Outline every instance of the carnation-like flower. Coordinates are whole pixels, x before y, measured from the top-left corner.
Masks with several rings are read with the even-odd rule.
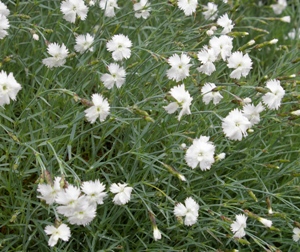
[[[2,106],[10,103],[10,99],[12,100],[16,100],[16,97],[18,93],[21,89],[22,88],[20,84],[16,81],[12,73],[7,74],[6,72],[2,70],[0,73],[0,106]]]
[[[99,5],[102,10],[106,10],[105,11],[104,15],[108,17],[114,17],[115,15],[115,8],[118,9],[119,9],[117,2],[117,0],[100,0]]]
[[[120,67],[118,64],[112,63],[108,65],[108,72],[109,70],[110,74],[103,74],[100,78],[106,88],[111,89],[114,85],[114,84],[118,87],[116,88],[120,88],[125,82],[126,73],[123,67]]]
[[[51,226],[49,225],[45,227],[45,232],[47,235],[51,235],[48,242],[48,245],[52,247],[56,245],[59,239],[61,239],[64,241],[68,241],[71,235],[70,228],[65,224],[61,224],[60,226],[56,228],[55,226],[51,225]]]
[[[185,158],[187,165],[193,169],[197,167],[199,164],[199,166],[202,171],[208,170],[212,167],[210,166],[215,162],[214,155],[215,151],[215,147],[213,143],[209,141],[209,137],[205,136],[200,136],[200,138],[196,139],[193,140],[193,144],[188,148],[186,153]]]
[[[39,184],[37,190],[41,195],[42,196],[36,196],[39,198],[46,201],[46,203],[50,205],[54,203],[58,193],[63,191],[64,189],[60,187],[61,177],[55,177],[55,179],[53,185],[47,184]]]
[[[272,225],[272,221],[264,218],[259,217],[258,220],[260,222],[265,226],[270,228]]]
[[[233,109],[228,115],[228,116],[223,119],[222,123],[222,127],[223,131],[228,138],[232,140],[242,140],[243,137],[247,136],[247,129],[251,126],[251,122],[249,121],[247,117],[244,116],[242,112],[237,109]]]
[[[274,13],[278,15],[282,13],[282,12],[287,6],[287,1],[285,0],[278,0],[277,4],[272,4],[271,6],[274,12]]]
[[[140,18],[147,19],[149,17],[151,8],[150,9],[150,4],[149,0],[140,0],[140,2],[135,3],[133,6],[135,12],[135,16],[136,18]]]
[[[189,69],[191,65],[190,63],[189,65],[190,59],[190,57],[183,53],[182,52],[181,56],[175,54],[168,59],[168,63],[170,64],[171,68],[167,70],[167,77],[170,79],[177,81],[177,82],[182,80],[188,76],[189,76]]]
[[[185,90],[185,87],[183,83],[182,85],[175,87],[171,88],[170,92],[171,96],[177,101],[171,103],[163,108],[170,114],[174,113],[177,109],[181,107],[182,109],[179,114],[178,116],[178,120],[180,120],[183,115],[186,114],[191,114],[190,107],[191,103],[193,99],[190,95],[188,91]]]
[[[68,50],[64,44],[61,45],[61,46],[56,43],[51,43],[48,45],[47,52],[53,57],[49,57],[42,60],[42,63],[48,67],[48,68],[57,67],[63,66],[65,64],[67,56],[68,56]]]
[[[236,221],[234,221],[231,225],[231,230],[234,234],[234,237],[237,238],[241,238],[245,236],[246,234],[244,229],[245,229],[247,225],[246,224],[247,217],[243,214],[239,214],[241,215],[236,215]]]
[[[294,232],[293,236],[293,240],[296,242],[298,242],[300,238],[300,229],[296,227],[293,229],[293,234]]]
[[[87,198],[88,199],[90,204],[96,206],[97,204],[101,204],[105,203],[103,201],[107,194],[108,193],[104,192],[105,188],[105,185],[98,180],[94,180],[96,181],[89,181],[83,182],[82,187],[81,185],[82,192],[86,194]]]
[[[85,4],[83,0],[66,0],[62,2],[61,5],[60,9],[64,15],[63,18],[67,21],[72,22],[70,23],[75,23],[76,17],[77,14],[81,20],[85,20],[87,16],[88,8]]]
[[[209,48],[206,46],[204,46],[202,50],[197,54],[198,59],[203,65],[197,68],[198,71],[207,75],[211,75],[216,69],[214,64],[213,64],[217,59],[217,52],[213,49],[215,48]]]
[[[242,111],[244,116],[247,117],[251,124],[250,128],[251,127],[256,124],[259,123],[260,119],[260,113],[264,110],[264,106],[260,103],[256,106],[252,104],[247,104],[243,106],[243,110]]]
[[[185,201],[185,205],[181,204],[183,203],[178,203],[174,208],[174,213],[176,217],[185,217],[184,224],[188,226],[190,226],[196,223],[197,221],[199,208],[199,204],[194,201],[191,197],[187,197]]]
[[[218,18],[217,23],[219,26],[223,27],[223,29],[222,34],[226,34],[230,32],[231,32],[232,28],[233,30],[234,24],[233,25],[232,20],[228,17],[227,13],[222,16]]]
[[[76,38],[76,44],[74,48],[75,50],[76,51],[82,54],[88,50],[92,52],[93,50],[93,49],[92,45],[94,41],[94,37],[92,36],[89,33],[85,35],[78,35]]]
[[[1,14],[0,15],[0,39],[2,39],[9,34],[8,33],[6,30],[10,27],[9,22],[6,16]]]
[[[0,15],[2,15],[6,17],[10,14],[10,12],[6,5],[0,1]]]
[[[212,100],[215,105],[219,103],[223,97],[218,91],[214,91],[214,88],[216,88],[216,85],[213,83],[205,83],[205,85],[201,88],[201,92],[203,96],[202,98],[204,103],[207,104]]]
[[[81,225],[85,226],[87,225],[95,218],[96,214],[96,205],[92,204],[89,204],[89,200],[85,197],[81,197],[72,214],[66,215],[65,213],[65,216],[68,216],[68,222],[69,220],[70,224]]]
[[[161,233],[157,226],[154,226],[153,229],[153,237],[155,241],[162,239],[161,238]]]
[[[279,80],[272,79],[268,81],[267,81],[266,85],[267,87],[271,92],[266,93],[262,98],[263,102],[267,105],[269,109],[276,110],[280,107],[282,98],[285,94],[285,90],[281,87],[280,82]]]
[[[92,106],[84,111],[85,113],[85,115],[88,121],[93,124],[97,119],[98,117],[100,120],[100,122],[103,122],[109,114],[110,106],[106,98],[102,98],[104,97],[100,94],[93,94],[92,97],[93,106]]]
[[[58,192],[55,201],[59,204],[63,206],[58,206],[57,209],[58,213],[62,214],[68,217],[69,216],[71,216],[75,211],[77,205],[79,201],[79,197],[81,193],[80,188],[76,187],[72,185],[69,185],[66,189]]]
[[[192,15],[196,10],[198,3],[198,1],[196,0],[178,0],[178,7],[182,10],[183,10],[185,15],[188,16]]]
[[[224,61],[231,55],[231,51],[233,47],[232,40],[234,39],[226,35],[221,35],[219,38],[214,36],[214,37],[211,38],[209,42],[210,47],[213,48],[217,57],[221,57]]]
[[[208,20],[215,20],[217,18],[218,6],[215,4],[211,2],[210,2],[205,6],[203,6],[203,8],[205,11],[203,13],[205,19]]]
[[[131,195],[131,193],[133,189],[132,187],[127,186],[127,183],[122,184],[122,183],[114,183],[110,186],[110,190],[111,192],[116,194],[113,199],[113,202],[117,205],[123,205],[130,201]]]
[[[119,61],[123,59],[123,58],[127,59],[130,58],[131,54],[131,52],[130,48],[132,45],[132,43],[128,37],[122,34],[117,34],[119,35],[114,35],[111,40],[107,42],[107,50],[111,52],[112,52],[112,56],[114,60]]]
[[[230,75],[231,78],[239,79],[242,77],[240,76],[246,77],[252,68],[252,61],[247,53],[244,56],[243,53],[238,51],[231,54],[231,56],[227,59],[228,63],[227,66],[230,68],[235,68],[235,69]]]

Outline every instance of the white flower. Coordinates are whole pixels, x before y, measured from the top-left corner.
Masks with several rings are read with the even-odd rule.
[[[189,65],[190,59],[190,57],[185,54],[182,53],[180,57],[178,54],[175,54],[168,59],[168,63],[170,64],[171,68],[167,70],[167,77],[170,79],[177,81],[177,82],[182,80],[188,76],[189,76],[189,68],[191,65],[190,63]]]
[[[247,225],[246,224],[247,217],[243,214],[239,214],[241,215],[236,215],[236,221],[234,221],[231,225],[231,230],[234,234],[234,237],[237,238],[241,238],[245,236],[246,234],[244,230],[245,229]]]
[[[222,127],[223,131],[228,138],[232,140],[242,140],[243,136],[247,136],[247,130],[251,125],[250,121],[242,114],[242,112],[237,109],[233,109],[228,115],[228,116],[223,119],[222,123]]]
[[[197,54],[198,59],[203,65],[197,68],[198,71],[207,75],[211,75],[216,69],[214,64],[212,63],[217,60],[217,52],[213,49],[215,48],[209,48],[206,46],[204,46],[202,50]]]
[[[278,15],[282,13],[283,10],[287,7],[287,3],[286,0],[278,0],[277,4],[272,4],[271,7],[273,9],[274,13]]]
[[[108,193],[104,192],[105,188],[105,185],[98,180],[94,180],[96,181],[89,181],[83,182],[82,186],[81,187],[82,192],[84,192],[85,193],[90,204],[95,206],[98,204],[102,204],[104,203],[103,200],[107,195],[107,194]]]
[[[283,16],[285,17],[281,17],[280,20],[283,22],[290,23],[291,21],[291,17],[289,16]]]
[[[284,38],[286,39],[291,38],[289,39],[294,39],[299,38],[300,40],[300,28],[298,28],[297,33],[296,31],[297,30],[293,28],[288,34],[288,37]],[[296,37],[296,33],[299,35],[297,36]]]
[[[227,60],[228,62],[227,66],[230,68],[235,68],[235,69],[230,75],[231,78],[240,79],[242,75],[243,76],[246,77],[251,69],[252,69],[252,62],[248,54],[246,53],[244,56],[242,52],[236,51],[238,52],[234,52]]]
[[[203,8],[205,11],[203,13],[205,19],[208,20],[215,20],[217,18],[218,6],[215,4],[211,2],[210,2],[205,6],[203,6]]]
[[[234,39],[226,35],[221,35],[219,38],[214,36],[214,37],[211,38],[209,42],[210,47],[214,49],[216,56],[219,56],[219,54],[224,61],[225,61],[227,57],[228,57],[231,55],[231,51],[233,47],[232,40]]]
[[[183,115],[186,114],[191,114],[190,108],[191,102],[193,99],[190,95],[188,91],[185,90],[185,87],[183,83],[182,85],[175,87],[171,88],[170,92],[171,96],[177,101],[171,103],[163,108],[170,114],[174,113],[180,106],[182,109],[179,114],[178,119],[179,121]]]
[[[93,47],[91,47],[94,41],[94,37],[88,33],[85,35],[78,35],[76,38],[76,44],[74,48],[76,52],[83,53],[87,51],[88,50],[92,52],[93,51]]]
[[[161,233],[159,229],[158,230],[157,226],[154,226],[153,231],[153,236],[155,241],[162,239],[161,238]]]
[[[293,229],[293,234],[294,232],[293,236],[293,240],[296,242],[298,242],[298,241],[300,238],[300,229],[296,227]]]
[[[36,34],[32,34],[34,35],[32,36],[34,40],[38,41],[39,39],[39,35],[35,33]]]
[[[264,106],[260,103],[256,106],[255,106],[252,104],[247,104],[243,106],[243,110],[242,111],[244,116],[250,121],[251,125],[250,127],[251,127],[256,124],[259,123],[260,119],[260,115],[259,114],[264,110]]]
[[[69,185],[65,190],[61,191],[58,192],[55,201],[59,204],[63,206],[58,206],[57,209],[58,213],[68,217],[68,216],[72,216],[73,214],[74,213],[79,201],[79,197],[81,193],[80,188],[76,187],[72,185]]]
[[[81,225],[86,226],[87,225],[95,218],[96,214],[96,205],[92,204],[93,205],[90,205],[88,200],[84,197],[81,197],[79,201],[80,203],[77,204],[73,212],[69,215],[64,215],[67,216],[68,216],[68,221],[71,223],[69,224]]]
[[[122,183],[115,184],[117,183],[113,183],[110,187],[110,190],[111,192],[116,194],[113,199],[113,202],[117,205],[123,205],[127,203],[130,199],[131,197],[131,193],[133,189],[132,187],[128,187],[126,183],[122,184]]]
[[[226,34],[230,32],[233,29],[234,25],[232,22],[232,20],[228,17],[227,13],[222,16],[218,18],[217,23],[219,26],[223,27],[223,29],[222,34]]]
[[[6,30],[10,27],[9,22],[6,16],[1,14],[0,15],[0,39],[2,39],[9,34],[8,33]]]
[[[2,15],[6,17],[10,14],[10,12],[6,5],[0,1],[0,15]]]
[[[118,89],[119,88],[123,85],[125,81],[126,73],[123,67],[120,67],[118,64],[112,63],[108,65],[108,72],[109,70],[110,74],[103,74],[100,78],[106,88],[111,89],[115,83]]]
[[[93,124],[97,119],[98,117],[100,120],[100,122],[103,122],[109,114],[110,106],[106,98],[102,98],[104,97],[100,94],[93,94],[92,97],[93,106],[92,106],[84,111],[85,113],[85,115],[88,121]]]
[[[178,203],[174,208],[174,213],[176,217],[184,217],[185,215],[185,219],[184,224],[188,226],[190,226],[196,223],[197,221],[199,208],[199,204],[194,201],[191,197],[187,197],[185,201],[185,205],[181,204],[183,203]]]
[[[16,97],[18,93],[22,88],[20,84],[16,81],[12,73],[7,74],[6,72],[2,70],[0,73],[0,106],[11,103],[10,102],[10,98],[12,100],[16,100]]]
[[[68,241],[71,235],[70,229],[66,224],[62,224],[57,228],[52,225],[51,226],[49,225],[45,227],[45,232],[47,235],[51,235],[48,242],[48,245],[52,247],[56,245],[58,240],[58,239],[62,239],[64,241]]]
[[[140,18],[147,19],[149,17],[151,8],[149,7],[150,5],[149,0],[140,0],[140,2],[135,3],[133,6],[135,12],[135,16],[136,18]]]
[[[296,116],[300,116],[300,110],[295,110],[297,111],[292,111],[291,114]]]
[[[76,17],[77,14],[81,20],[85,20],[87,16],[88,8],[85,4],[83,0],[66,0],[61,3],[60,11],[64,14],[63,18],[67,21],[72,22],[70,23],[75,23]]]
[[[270,228],[272,225],[272,221],[270,220],[268,220],[264,218],[259,217],[258,220],[260,222],[265,226]]]
[[[196,11],[196,8],[198,4],[198,1],[196,0],[178,0],[178,4],[177,2],[179,8],[185,12],[183,13],[187,16],[189,16]]]
[[[117,2],[117,0],[100,0],[99,5],[102,10],[105,10],[105,14],[104,15],[108,17],[114,17],[115,15],[115,8],[118,9],[119,9]]]
[[[267,81],[266,85],[267,87],[271,92],[266,93],[262,98],[263,102],[269,107],[267,108],[274,110],[274,109],[277,110],[281,104],[281,101],[283,97],[285,94],[285,90],[281,87],[280,82],[279,80],[272,79],[268,81]]]
[[[216,86],[214,83],[205,83],[205,85],[201,88],[201,92],[203,96],[202,98],[204,103],[207,104],[212,100],[215,105],[218,104],[223,97],[220,93],[220,92],[212,90],[217,87]]]
[[[200,136],[200,138],[196,139],[193,140],[193,144],[188,148],[186,152],[185,159],[187,163],[187,165],[193,169],[197,167],[199,164],[199,166],[202,171],[208,170],[212,167],[211,166],[215,161],[214,157],[215,147],[212,142],[209,141],[209,137],[205,136]]]
[[[225,153],[221,153],[217,155],[216,155],[215,159],[216,161],[220,161],[224,159],[226,155]]]
[[[114,35],[111,40],[107,42],[107,50],[111,52],[113,52],[112,55],[113,59],[117,61],[119,61],[123,59],[123,58],[127,59],[130,58],[131,54],[131,50],[129,49],[132,45],[132,43],[128,37],[122,34],[117,34],[119,35]]]
[[[39,198],[46,201],[47,204],[50,205],[54,203],[58,193],[63,191],[64,190],[60,185],[61,177],[55,177],[55,179],[53,185],[47,184],[39,184],[37,190],[41,195],[42,196],[36,196]]]
[[[95,1],[91,0],[90,0],[88,4],[90,5],[88,6],[94,6],[95,5]]]
[[[61,46],[56,43],[51,43],[48,45],[47,52],[53,57],[49,57],[47,58],[42,60],[42,63],[48,67],[49,68],[62,66],[65,64],[67,56],[68,56],[68,50],[64,44]]]

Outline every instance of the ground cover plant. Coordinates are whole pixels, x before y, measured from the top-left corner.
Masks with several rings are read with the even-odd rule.
[[[82,0],[48,1],[44,0],[12,1],[0,1],[0,161],[0,251],[298,251],[300,235],[299,138],[300,128],[299,79],[300,67],[299,40],[300,4],[298,0],[285,1],[215,0],[208,1],[186,0],[134,0],[130,1],[114,0],[87,1]]]

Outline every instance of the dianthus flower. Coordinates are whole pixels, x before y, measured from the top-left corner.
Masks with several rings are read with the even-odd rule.
[[[299,241],[300,237],[300,229],[296,227],[293,229],[293,234],[294,232],[293,236],[292,236],[294,241],[297,242]]]
[[[42,63],[48,67],[48,68],[57,67],[63,66],[65,64],[67,56],[68,56],[68,50],[64,44],[61,45],[61,46],[56,43],[50,43],[47,48],[48,54],[49,54],[53,57],[49,57],[42,60]]]
[[[60,9],[64,15],[63,18],[67,21],[72,22],[70,23],[75,23],[76,17],[77,14],[81,20],[85,20],[87,16],[88,8],[85,4],[83,0],[66,0],[62,2],[61,5]]]
[[[205,83],[205,85],[201,88],[201,92],[203,96],[202,98],[204,103],[207,104],[212,100],[215,105],[219,103],[223,97],[218,91],[214,91],[214,88],[216,88],[216,85],[213,83]]]
[[[214,48],[209,48],[206,46],[204,46],[202,50],[197,54],[198,59],[203,65],[197,68],[198,71],[207,75],[211,75],[216,69],[214,64],[213,64],[217,59],[217,54]]]
[[[115,15],[115,8],[118,9],[119,9],[117,2],[117,0],[100,0],[99,5],[102,10],[106,10],[105,11],[104,15],[108,17],[114,17]]]
[[[242,111],[244,116],[247,117],[251,124],[250,128],[251,127],[256,124],[259,123],[260,119],[260,113],[264,110],[264,106],[260,103],[256,106],[252,104],[247,104],[243,106],[243,110]]]
[[[193,144],[188,148],[185,157],[185,159],[189,167],[193,169],[197,167],[199,164],[199,166],[202,171],[209,170],[214,162],[215,161],[214,157],[215,147],[212,142],[209,141],[209,137],[205,136],[200,136],[200,138],[196,139],[193,140]]]
[[[104,192],[105,188],[105,185],[98,180],[94,180],[96,181],[89,181],[83,182],[82,187],[81,185],[82,192],[86,194],[87,198],[89,201],[90,205],[94,205],[95,207],[97,204],[101,204],[105,203],[103,201],[107,194],[108,193]]]
[[[262,98],[263,102],[269,107],[267,108],[274,110],[274,109],[277,110],[281,104],[281,101],[283,97],[285,94],[285,90],[281,87],[280,82],[281,81],[273,79],[268,81],[267,81],[266,85],[267,87],[271,92],[266,93]]]
[[[245,229],[247,225],[246,224],[247,217],[243,214],[239,214],[241,215],[236,215],[236,221],[234,221],[231,225],[231,230],[234,234],[234,237],[237,238],[241,238],[245,236],[246,234],[244,229]]]
[[[150,7],[149,8],[150,4],[149,0],[140,0],[140,2],[135,3],[133,6],[135,12],[135,16],[136,18],[140,18],[147,19],[149,17],[151,8]]]
[[[228,63],[227,66],[230,68],[235,68],[235,69],[232,73],[231,71],[230,77],[235,79],[239,79],[242,77],[240,76],[246,77],[252,68],[252,61],[247,53],[244,56],[242,52],[237,51],[237,52],[232,53],[230,57],[227,59]]]
[[[128,37],[122,34],[117,34],[119,35],[114,35],[111,40],[107,42],[107,50],[111,52],[112,52],[112,56],[114,60],[119,61],[123,59],[123,58],[127,59],[130,58],[131,54],[131,52],[130,48],[132,45],[132,43]]]
[[[54,203],[58,193],[63,191],[64,189],[60,187],[61,177],[55,177],[55,179],[53,185],[47,184],[39,184],[37,190],[37,191],[42,195],[37,197],[39,198],[46,201],[47,204],[50,205]]]
[[[6,16],[1,14],[0,15],[0,39],[2,39],[9,34],[8,33],[6,30],[10,27],[9,22]]]
[[[228,115],[228,116],[223,119],[222,123],[222,127],[223,131],[228,138],[232,140],[242,140],[243,136],[247,136],[247,130],[251,125],[251,124],[247,117],[244,116],[242,112],[237,109],[233,109]]]
[[[22,88],[20,84],[16,81],[12,73],[7,74],[6,72],[2,70],[0,73],[0,106],[2,106],[10,103],[10,99],[12,100],[16,100],[16,97],[18,93],[21,89]]]
[[[203,13],[205,19],[208,20],[215,20],[217,18],[218,6],[215,4],[211,2],[210,2],[205,6],[203,6],[203,7],[205,11]]]
[[[179,114],[178,119],[179,121],[183,115],[186,114],[191,114],[190,108],[191,102],[193,99],[190,95],[188,91],[185,90],[185,87],[183,83],[182,85],[175,87],[171,88],[170,92],[171,96],[177,101],[171,103],[163,108],[170,114],[174,113],[177,109],[181,107],[182,109]]]
[[[10,14],[10,12],[6,5],[0,1],[0,15],[2,15],[6,17]]]
[[[93,50],[93,49],[92,45],[94,41],[94,37],[92,36],[89,33],[85,35],[78,35],[76,38],[76,44],[74,48],[76,52],[83,53],[87,51],[88,50],[92,52]]]
[[[226,34],[230,32],[231,32],[232,28],[233,30],[234,25],[234,23],[233,25],[231,18],[230,20],[227,13],[222,16],[218,18],[217,23],[219,26],[223,27],[223,29],[222,34]]]
[[[100,94],[93,94],[92,97],[93,106],[92,106],[84,111],[85,113],[85,115],[88,121],[93,124],[97,119],[98,117],[100,120],[100,122],[103,122],[109,114],[110,107],[108,101]]]
[[[196,10],[198,3],[198,1],[196,0],[178,0],[178,7],[182,10],[183,10],[185,15],[188,16],[192,15]]]
[[[191,65],[190,63],[189,65],[190,59],[190,57],[185,54],[182,53],[181,56],[175,54],[168,59],[168,63],[170,64],[171,68],[167,70],[167,77],[170,79],[177,81],[177,82],[182,80],[188,76],[189,76],[189,69]]]
[[[70,228],[65,224],[61,224],[60,226],[56,228],[55,226],[51,225],[46,226],[44,231],[47,235],[51,235],[48,242],[48,245],[52,247],[56,245],[59,239],[61,239],[64,241],[68,241],[71,235]]]
[[[123,205],[125,204],[129,201],[131,197],[131,193],[133,189],[132,187],[127,186],[127,185],[125,182],[124,184],[120,183],[116,184],[117,183],[113,183],[110,187],[110,190],[111,192],[116,194],[113,199],[113,202],[117,205]]]
[[[108,72],[109,70],[110,74],[103,74],[100,78],[106,88],[111,89],[114,85],[114,84],[119,88],[123,85],[125,81],[126,73],[123,67],[120,67],[118,64],[112,63],[108,65]]]
[[[210,47],[213,48],[217,57],[220,57],[225,61],[227,57],[228,57],[231,55],[231,51],[233,47],[232,40],[234,39],[226,35],[221,35],[219,38],[214,36],[214,37],[211,38],[209,42]]]
[[[190,226],[196,223],[197,221],[199,208],[199,204],[194,201],[191,197],[187,197],[185,201],[185,205],[181,204],[183,203],[178,203],[174,208],[174,213],[176,217],[185,217],[184,224],[188,226]]]
[[[277,4],[272,4],[271,6],[274,12],[274,13],[278,15],[282,13],[282,12],[287,6],[287,1],[285,0],[278,0]]]

